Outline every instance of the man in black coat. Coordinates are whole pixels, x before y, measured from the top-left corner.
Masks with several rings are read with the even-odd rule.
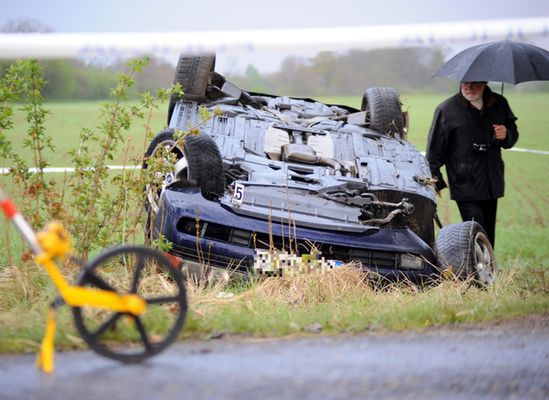
[[[442,102],[436,109],[427,144],[427,157],[433,177],[437,179],[436,186],[437,193],[447,186],[442,176],[440,169],[444,164],[446,167],[451,198],[456,201],[463,220],[474,220],[481,224],[494,247],[495,241],[495,229],[497,206],[497,199],[504,196],[504,165],[501,155],[501,148],[511,148],[517,141],[519,135],[515,121],[517,120],[504,97],[491,91],[485,82],[461,82],[459,93]]]

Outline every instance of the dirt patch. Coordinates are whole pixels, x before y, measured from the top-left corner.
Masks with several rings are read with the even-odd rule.
[[[468,331],[490,331],[494,330],[503,331],[512,330],[513,332],[524,331],[532,332],[535,331],[545,331],[549,333],[549,312],[541,314],[534,314],[523,316],[515,317],[507,319],[490,321],[480,323],[462,324],[453,324],[430,328],[427,330],[445,330]]]

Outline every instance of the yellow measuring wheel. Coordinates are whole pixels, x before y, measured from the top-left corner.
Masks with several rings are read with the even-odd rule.
[[[11,201],[0,189],[0,207],[8,218],[14,223],[32,249],[36,262],[44,267],[58,290],[60,298],[52,303],[45,333],[37,360],[37,367],[48,373],[54,371],[55,308],[64,302],[71,307],[76,327],[84,341],[96,352],[106,357],[128,363],[139,362],[156,354],[168,347],[177,337],[183,326],[187,311],[186,291],[180,271],[161,253],[149,247],[137,246],[122,246],[110,248],[92,260],[83,265],[81,275],[76,285],[69,284],[56,265],[71,253],[71,245],[68,233],[60,223],[52,222],[42,231],[36,234]]]

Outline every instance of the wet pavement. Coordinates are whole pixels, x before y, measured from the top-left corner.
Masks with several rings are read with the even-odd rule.
[[[331,337],[318,336],[295,339],[225,339],[200,342],[180,342],[160,355],[140,365],[124,365],[103,358],[89,351],[57,353],[55,374],[45,376],[34,368],[34,355],[0,356],[0,399],[129,399],[240,399],[392,399],[500,399],[505,398],[528,399],[549,399],[549,316],[526,323],[519,319],[512,323],[432,329],[419,334],[414,332],[380,335],[347,335]]]

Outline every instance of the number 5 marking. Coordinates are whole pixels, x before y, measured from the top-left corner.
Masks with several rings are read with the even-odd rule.
[[[235,186],[235,190],[233,196],[233,202],[235,202],[241,204],[243,200],[244,192],[244,185],[240,184],[241,183],[236,183]]]

